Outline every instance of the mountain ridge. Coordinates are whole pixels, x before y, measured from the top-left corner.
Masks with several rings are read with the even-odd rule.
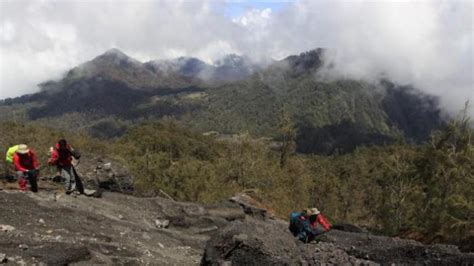
[[[332,153],[336,151],[349,151],[360,145],[385,144],[401,139],[417,143],[426,140],[431,132],[444,124],[436,98],[422,93],[412,86],[401,86],[389,80],[382,80],[377,83],[359,80],[343,79],[326,80],[317,74],[325,66],[324,57],[325,49],[320,48],[272,62],[266,67],[254,68],[250,59],[233,54],[211,66],[196,58],[183,57],[171,60],[156,60],[143,63],[128,56],[117,49],[112,49],[70,70],[62,80],[45,82],[40,93],[3,101],[2,105],[12,106],[27,103],[35,105],[27,108],[25,116],[30,120],[47,119],[60,119],[63,114],[78,113],[86,118],[91,112],[107,120],[109,125],[118,119],[131,122],[152,118],[172,117],[199,132],[216,131],[226,134],[247,132],[253,135],[281,138],[279,130],[283,113],[288,113],[298,133],[296,139],[298,151],[312,153]],[[108,129],[97,125],[98,121],[90,121],[83,127]],[[98,135],[115,136],[115,132],[103,132]],[[203,73],[207,74],[207,80],[202,77]],[[214,74],[220,78],[211,78]]]

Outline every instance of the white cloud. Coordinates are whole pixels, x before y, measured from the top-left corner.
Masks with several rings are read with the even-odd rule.
[[[221,40],[217,40],[207,44],[196,52],[195,55],[198,58],[210,64],[217,60],[218,59],[223,57],[229,54],[236,53],[240,53],[235,49],[233,48],[232,44],[226,41]]]
[[[236,23],[240,24],[246,27],[261,27],[266,25],[272,13],[272,11],[270,8],[266,8],[261,10],[259,9],[251,9],[249,10],[241,16],[233,19],[231,20],[235,23]]]
[[[15,29],[13,23],[10,22],[10,21],[6,21],[1,25],[0,32],[1,42],[3,42],[7,43],[12,41],[14,37],[15,33]]]
[[[459,109],[467,98],[474,102],[473,73],[473,2],[433,1],[404,2],[324,1],[302,0],[289,4],[282,10],[274,13],[270,8],[258,9],[249,9],[239,17],[230,20],[221,12],[226,4],[213,1],[145,1],[131,2],[105,0],[101,1],[0,1],[0,98],[15,96],[36,91],[36,84],[51,78],[59,77],[63,71],[92,58],[112,47],[116,47],[142,61],[188,55],[199,57],[209,62],[227,53],[246,54],[259,60],[271,57],[280,58],[319,47],[332,48],[331,58],[336,64],[337,74],[359,78],[371,78],[382,73],[401,83],[411,83],[429,93],[441,96],[443,104],[451,110]]]

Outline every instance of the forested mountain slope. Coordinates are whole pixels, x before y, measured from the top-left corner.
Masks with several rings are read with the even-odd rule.
[[[173,60],[142,63],[116,49],[112,49],[90,61],[72,69],[60,81],[49,81],[41,84],[41,92],[12,99],[3,100],[0,109],[9,111],[1,116],[3,120],[12,118],[51,122],[66,128],[74,124],[99,137],[109,137],[120,136],[129,125],[145,119],[171,117],[200,132],[215,131],[225,134],[249,133],[253,135],[279,139],[283,116],[289,116],[297,131],[296,138],[298,151],[308,153],[332,153],[336,151],[349,151],[362,144],[385,144],[401,139],[411,142],[423,142],[433,130],[439,128],[443,123],[436,98],[424,94],[410,86],[401,86],[387,80],[372,82],[360,80],[326,78],[319,72],[324,66],[324,49],[318,49],[276,61],[263,68],[257,67],[246,57],[229,56],[212,66],[194,58],[180,58]]]

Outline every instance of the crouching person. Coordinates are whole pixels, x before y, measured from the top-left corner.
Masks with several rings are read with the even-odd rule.
[[[67,142],[65,139],[60,139],[51,152],[50,158],[47,162],[51,165],[55,165],[58,172],[65,181],[65,188],[66,194],[70,194],[73,192],[77,192],[83,195],[84,191],[82,182],[75,169],[72,163],[73,157],[79,160],[80,156],[79,153],[75,151]]]
[[[313,208],[298,212],[292,212],[290,215],[290,222],[289,229],[294,236],[304,243],[308,243],[314,240],[315,237],[326,231],[330,230],[331,226],[317,208]],[[317,228],[319,223],[324,230]]]
[[[36,192],[38,191],[37,178],[39,174],[38,165],[37,161],[36,156],[32,150],[28,148],[28,146],[24,144],[20,144],[17,148],[13,155],[12,161],[15,169],[20,189],[23,193],[27,190],[27,186],[28,180],[30,185],[31,191]]]

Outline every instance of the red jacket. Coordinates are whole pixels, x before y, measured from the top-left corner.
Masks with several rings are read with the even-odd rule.
[[[16,153],[13,156],[13,163],[15,167],[15,170],[18,171],[24,172],[30,170],[39,168],[38,167],[38,163],[35,155],[33,151],[30,149],[28,153],[24,154],[20,154]]]
[[[59,144],[56,144],[54,149],[51,152],[50,159],[48,160],[49,164],[53,165],[62,166],[71,166],[72,164],[72,149],[68,144],[67,149],[60,150],[59,148]]]
[[[316,228],[318,223],[323,227],[325,231],[329,230],[331,226],[330,225],[328,221],[326,220],[322,214],[318,214],[316,220],[312,221],[310,221],[310,225],[312,228]]]

